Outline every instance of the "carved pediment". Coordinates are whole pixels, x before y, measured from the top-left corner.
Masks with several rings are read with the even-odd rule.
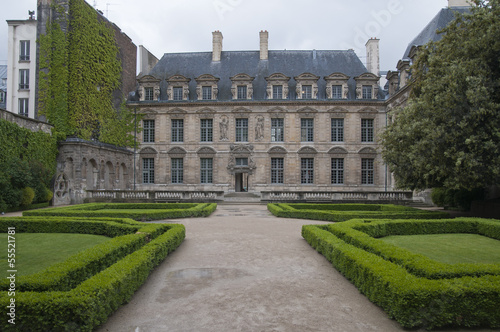
[[[233,81],[241,81],[248,82],[248,81],[252,82],[255,78],[250,76],[250,75],[244,73],[240,73],[230,78],[232,82]]]
[[[349,111],[345,108],[340,107],[336,107],[336,108],[331,109],[326,112],[330,113],[339,114],[345,113],[348,113]]]
[[[277,107],[273,108],[267,111],[269,113],[285,113],[289,112],[285,109],[281,107]]]
[[[213,109],[209,108],[204,108],[195,112],[198,114],[213,114],[217,112]]]
[[[220,79],[210,74],[205,74],[201,75],[195,79],[198,83],[201,82],[218,82]]]
[[[171,84],[174,83],[186,83],[190,82],[190,79],[185,77],[186,76],[180,75],[172,75],[171,77],[167,79],[167,82]]]
[[[285,75],[281,73],[275,73],[271,75],[270,76],[265,78],[267,82],[268,81],[289,81],[290,79],[290,77],[288,77]]]
[[[335,147],[331,149],[330,149],[328,153],[332,155],[335,154],[335,155],[344,154],[348,154],[348,151],[346,149],[339,147]]]
[[[187,152],[182,148],[180,147],[172,147],[167,153],[170,155],[182,155],[182,156],[186,155]]]
[[[254,146],[250,144],[232,144],[230,147],[230,153],[235,154],[252,154],[254,149]]]
[[[358,113],[369,115],[374,115],[378,113],[378,112],[375,108],[367,107],[368,108],[364,108],[358,111]]]
[[[319,111],[309,107],[304,107],[304,108],[298,110],[297,113],[305,113],[309,114],[312,113],[316,113]]]
[[[366,147],[362,149],[357,153],[361,154],[368,155],[376,155],[377,153],[375,149],[367,147]]]
[[[237,108],[231,111],[233,113],[240,113],[238,114],[245,113],[250,113],[253,111],[247,108],[241,107],[238,108]]]
[[[317,154],[317,150],[311,147],[302,147],[298,152],[298,154],[303,155],[307,154],[308,155],[312,155]]]
[[[346,81],[350,79],[350,77],[342,73],[337,72],[323,78],[327,81],[335,80],[339,80]]]
[[[282,155],[287,154],[287,150],[285,148],[278,146],[274,146],[276,147],[272,147],[269,151],[268,149],[268,154],[272,154],[277,155],[277,154]]]
[[[150,147],[145,147],[147,148],[144,148],[138,153],[143,154],[157,154],[158,152],[154,149]]]
[[[188,112],[179,108],[176,108],[168,111],[166,112],[169,114],[185,114]]]
[[[140,77],[136,80],[140,83],[159,83],[161,80],[151,75],[145,75]]]
[[[315,81],[319,80],[320,77],[310,73],[304,73],[296,77],[293,78],[297,81],[305,80],[308,81]]]
[[[369,72],[362,74],[361,75],[354,78],[357,82],[359,80],[372,81],[378,81],[380,77],[377,76],[372,73],[367,73]]]
[[[216,152],[213,148],[209,147],[201,147],[197,152],[198,155],[215,155],[216,153]]]

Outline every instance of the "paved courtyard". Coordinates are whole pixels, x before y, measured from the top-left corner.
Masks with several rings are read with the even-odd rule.
[[[128,304],[120,308],[98,331],[125,332],[182,331],[341,331],[351,332],[360,331],[405,331],[394,321],[390,320],[384,312],[368,300],[301,237],[301,225],[309,223],[318,224],[322,222],[276,218],[268,212],[265,205],[219,205],[216,211],[208,218],[174,220],[186,226],[186,238],[182,245],[152,272],[148,280],[136,293]]]

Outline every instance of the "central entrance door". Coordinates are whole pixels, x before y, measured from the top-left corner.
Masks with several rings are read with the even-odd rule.
[[[236,173],[235,176],[235,192],[247,192],[248,190],[248,173]]]

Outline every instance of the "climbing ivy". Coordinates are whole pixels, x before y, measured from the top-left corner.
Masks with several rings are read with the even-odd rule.
[[[40,37],[41,56],[40,75],[39,114],[47,116],[50,123],[54,124],[56,130],[69,135],[75,135],[86,140],[93,139],[121,146],[130,146],[133,142],[129,135],[133,126],[133,114],[126,107],[116,110],[113,105],[113,92],[120,89],[122,70],[118,47],[115,38],[115,32],[110,23],[100,17],[96,11],[83,0],[69,0],[69,12],[65,13],[61,6],[53,3],[53,11],[57,12],[56,19],[50,24],[46,35]],[[61,26],[68,26],[68,31],[64,32]]]

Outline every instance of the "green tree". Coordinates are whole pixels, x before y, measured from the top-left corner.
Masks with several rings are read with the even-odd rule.
[[[470,190],[500,183],[500,0],[473,0],[475,5],[468,14],[460,15],[442,31],[443,36],[440,41],[427,44],[419,50],[417,58],[411,68],[412,81],[412,92],[406,107],[396,110],[393,121],[382,135],[383,156],[393,174],[400,188],[421,189],[440,187],[456,190]]]

